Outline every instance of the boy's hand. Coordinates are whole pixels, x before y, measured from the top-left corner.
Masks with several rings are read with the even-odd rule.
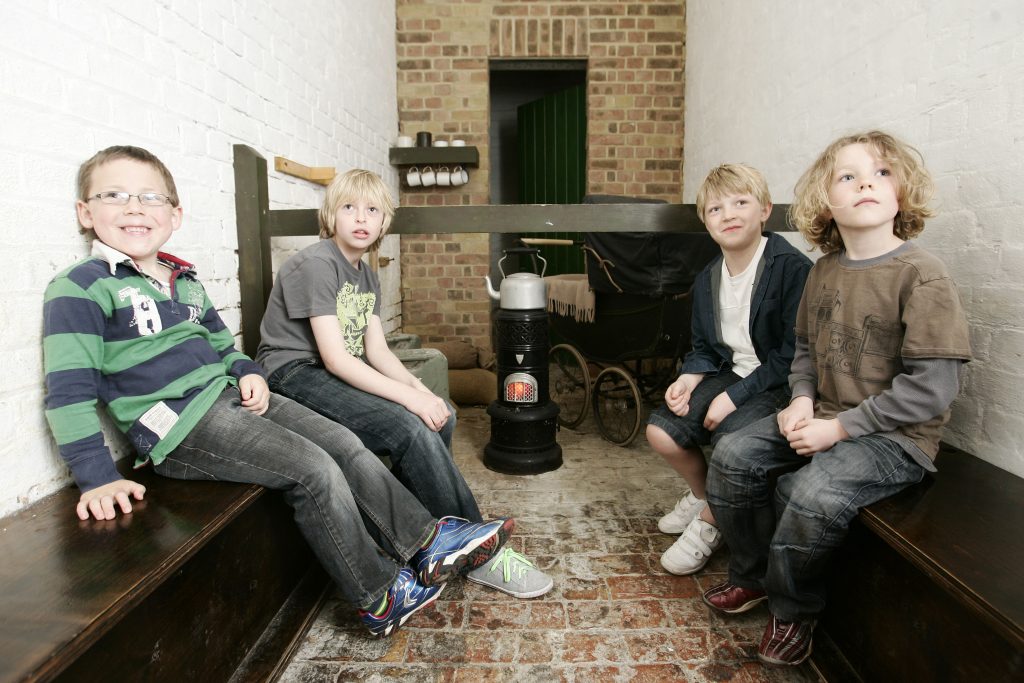
[[[790,445],[799,455],[810,456],[829,449],[836,443],[850,437],[838,419],[811,419],[798,428],[791,430],[787,437]]]
[[[270,391],[266,382],[263,377],[257,374],[246,375],[239,379],[238,386],[241,396],[241,404],[244,408],[257,415],[261,415],[265,413],[269,406]]]
[[[802,426],[813,419],[814,404],[812,398],[805,396],[798,396],[792,400],[787,408],[779,412],[777,418],[780,433],[788,439],[790,432]]]
[[[665,400],[668,407],[671,412],[679,416],[685,416],[689,411],[689,399],[691,394],[694,389],[703,379],[703,375],[697,374],[682,374],[667,388],[665,395]]]
[[[713,432],[727,416],[736,410],[736,406],[726,392],[722,392],[713,399],[706,413],[704,423],[704,427]]]
[[[146,489],[143,485],[129,480],[121,479],[82,493],[76,511],[79,518],[84,521],[89,520],[90,512],[96,520],[110,520],[116,517],[115,503],[119,506],[124,514],[131,513],[132,507],[129,496],[133,496],[137,500],[143,500]]]
[[[436,432],[441,430],[449,419],[451,413],[446,402],[441,398],[429,392],[413,391],[404,404],[406,409],[415,414],[425,423],[427,427]]]

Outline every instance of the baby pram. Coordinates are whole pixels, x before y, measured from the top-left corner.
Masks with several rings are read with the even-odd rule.
[[[691,285],[699,272],[719,251],[707,234],[681,233],[584,233],[581,240],[543,240],[539,243],[579,247],[585,252],[586,274],[552,275],[548,279],[550,321],[556,343],[550,351],[550,397],[560,405],[560,424],[571,429],[583,422],[590,406],[603,438],[622,447],[633,442],[642,424],[646,403],[661,399],[667,384],[675,378],[679,358],[690,349]],[[627,203],[636,199],[604,196],[588,196],[583,203]],[[524,239],[531,247],[539,241]]]

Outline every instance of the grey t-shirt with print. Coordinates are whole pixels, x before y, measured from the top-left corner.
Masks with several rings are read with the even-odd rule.
[[[349,263],[332,240],[327,239],[305,248],[286,262],[277,275],[261,325],[261,340],[256,359],[271,374],[286,364],[299,359],[320,358],[309,319],[316,316],[333,315],[337,317],[345,340],[346,351],[358,358],[365,358],[364,335],[372,316],[380,313],[380,287],[378,277],[362,262],[357,269]]]

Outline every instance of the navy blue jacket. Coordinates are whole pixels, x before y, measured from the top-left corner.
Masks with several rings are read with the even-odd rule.
[[[746,377],[730,386],[726,392],[737,407],[753,395],[786,385],[795,348],[795,320],[805,281],[812,264],[808,258],[776,233],[766,233],[768,240],[758,266],[750,310],[749,331],[756,355],[761,365]],[[719,255],[701,271],[694,284],[691,329],[692,350],[684,357],[681,373],[714,375],[732,368],[732,351],[722,340],[718,300],[723,256]]]

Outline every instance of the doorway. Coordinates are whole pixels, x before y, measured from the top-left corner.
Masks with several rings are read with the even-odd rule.
[[[580,203],[586,190],[586,60],[491,60],[490,65],[490,195],[493,204],[544,203]],[[561,247],[544,247],[541,254],[548,260],[548,274],[582,271],[582,254],[576,249]],[[494,273],[503,248],[519,245],[516,235],[493,234],[491,238],[491,269]],[[551,233],[546,236],[573,237],[577,235]]]

